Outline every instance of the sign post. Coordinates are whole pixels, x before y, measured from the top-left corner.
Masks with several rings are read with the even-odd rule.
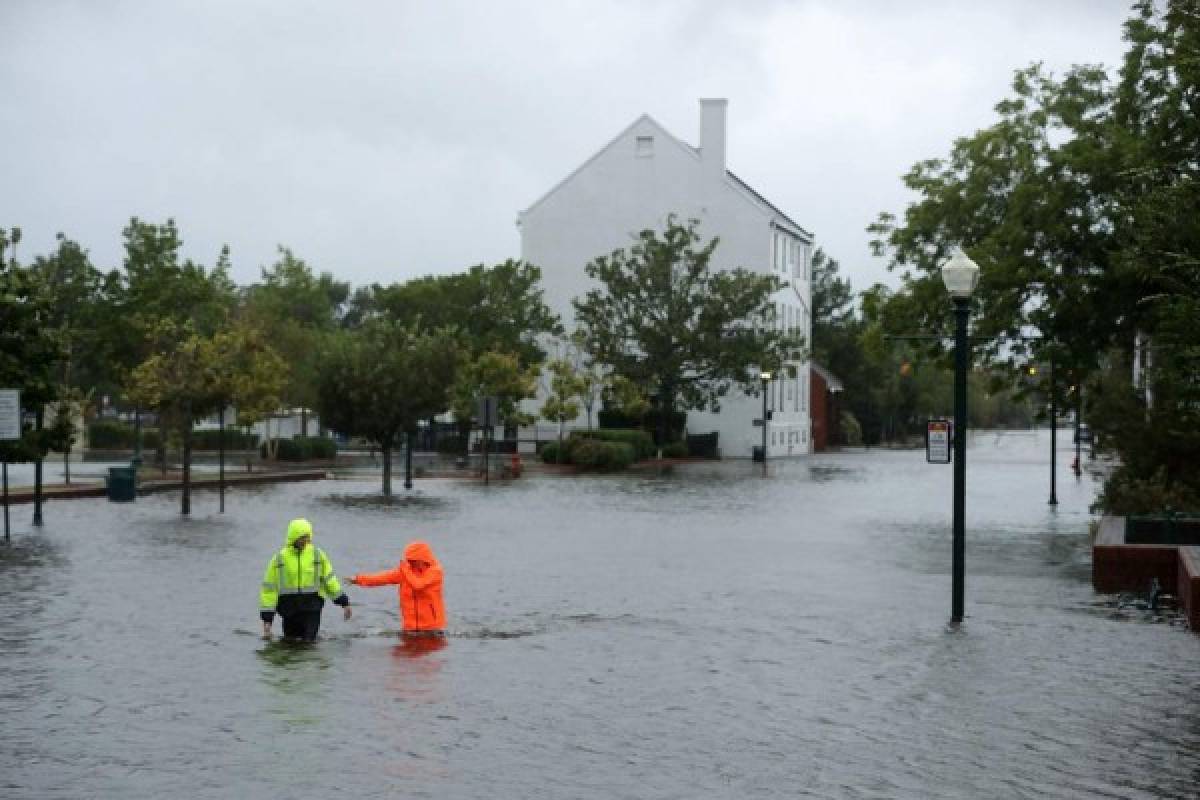
[[[20,398],[20,391],[16,389],[0,389],[0,441],[15,441],[21,438],[21,426],[22,420]],[[4,533],[6,544],[10,541],[9,494],[7,467],[7,453],[3,459],[2,471],[4,518]]]
[[[494,396],[485,396],[478,398],[476,415],[482,429],[482,449],[485,485],[489,485],[489,442],[491,429],[497,424],[498,398]]]
[[[928,463],[951,463],[952,457],[951,445],[953,428],[952,424],[948,419],[938,418],[928,420],[926,434],[926,455]]]

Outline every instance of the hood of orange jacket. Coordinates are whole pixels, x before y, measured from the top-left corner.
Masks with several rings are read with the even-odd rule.
[[[425,542],[417,540],[409,543],[406,547],[404,553],[404,561],[422,561],[427,563],[431,566],[440,566],[430,546]]]

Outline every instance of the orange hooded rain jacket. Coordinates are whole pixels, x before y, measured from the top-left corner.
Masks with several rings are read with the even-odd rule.
[[[376,573],[355,575],[350,582],[365,587],[397,585],[404,631],[440,631],[445,629],[445,611],[443,599],[443,570],[428,544],[422,541],[413,541],[406,546],[403,559],[395,568]],[[409,564],[414,561],[427,564],[423,569],[415,569]]]

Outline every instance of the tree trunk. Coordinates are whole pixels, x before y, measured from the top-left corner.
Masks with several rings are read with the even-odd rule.
[[[390,499],[392,497],[391,472],[391,456],[392,450],[391,441],[385,443],[381,443],[381,451],[383,458],[383,467],[382,488],[383,496]]]
[[[301,407],[301,436],[307,438],[307,428],[308,420],[306,407]]]
[[[181,514],[190,515],[191,500],[190,495],[190,467],[192,443],[192,416],[189,410],[185,416],[182,433],[182,465],[183,483],[181,499]]]
[[[416,436],[416,429],[405,432],[405,481],[404,485],[406,490],[411,490],[412,486],[413,468],[412,451]]]

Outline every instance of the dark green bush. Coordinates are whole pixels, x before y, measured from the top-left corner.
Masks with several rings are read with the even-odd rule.
[[[295,437],[291,439],[277,439],[277,460],[284,461],[329,460],[336,457],[336,443],[333,439],[322,437]],[[260,454],[266,459],[268,451],[268,444],[264,441],[260,446]]]
[[[466,444],[464,438],[459,435],[448,436],[444,435],[437,438],[436,451],[443,454],[461,455],[466,452]]]
[[[635,459],[634,447],[629,443],[586,438],[577,441],[571,448],[571,456],[573,463],[582,469],[601,471],[612,471],[627,468]]]
[[[656,453],[656,447],[650,434],[644,430],[626,429],[599,429],[588,431],[572,431],[571,440],[596,440],[608,442],[619,442],[629,444],[633,451],[635,461],[653,457]]]
[[[92,421],[88,427],[88,447],[94,449],[134,449],[136,440],[136,430],[134,426],[119,420],[105,420]],[[159,434],[158,429],[142,427],[142,438],[143,448],[147,450],[157,448],[159,441]]]
[[[259,435],[228,428],[224,432],[225,450],[252,450],[258,445]],[[215,429],[193,430],[192,441],[193,450],[215,451],[220,449],[219,437],[221,432]]]
[[[1135,474],[1126,464],[1113,471],[1106,482],[1091,510],[1126,516],[1133,514],[1160,514],[1168,511],[1200,513],[1200,490],[1179,482],[1168,483],[1165,468],[1161,468],[1148,476]]]
[[[683,441],[668,442],[663,448],[662,454],[664,458],[686,458],[689,453],[687,443]]]
[[[618,411],[602,410],[596,415],[600,429],[640,429],[648,432],[657,439],[658,434],[659,412],[655,409],[650,409],[640,417],[625,414]],[[667,441],[673,441],[682,437],[686,424],[687,416],[685,412],[673,411],[667,413],[665,424]]]
[[[539,450],[539,455],[543,463],[555,464],[560,463],[570,463],[568,456],[566,445],[566,441],[564,441],[564,446],[560,451],[559,441],[553,441],[542,444]]]
[[[718,446],[719,436],[717,432],[705,434],[689,434],[685,440],[687,454],[693,457],[714,459],[718,458],[719,452]]]

